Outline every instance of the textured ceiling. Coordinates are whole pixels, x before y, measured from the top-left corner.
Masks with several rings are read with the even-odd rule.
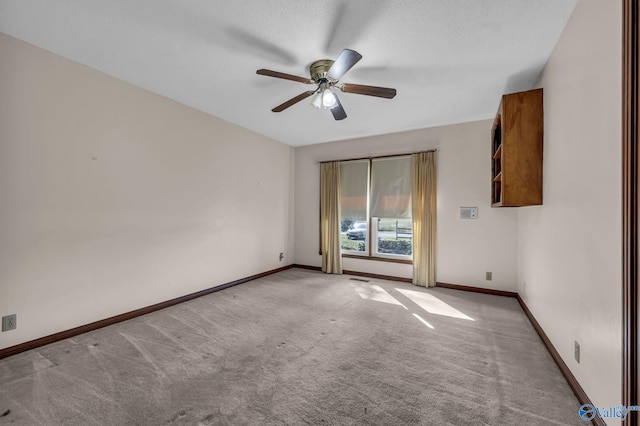
[[[293,146],[311,144],[489,118],[494,116],[501,94],[532,88],[578,0],[251,0],[109,0],[0,0],[0,31],[172,99]],[[255,71],[262,67],[308,78],[308,66],[317,59],[335,59],[344,47],[360,52],[363,58],[341,81],[397,88],[398,95],[392,100],[345,93],[339,95],[348,118],[335,122],[329,110],[314,109],[307,99],[280,113],[270,112],[273,107],[311,88],[304,84],[257,75]]]

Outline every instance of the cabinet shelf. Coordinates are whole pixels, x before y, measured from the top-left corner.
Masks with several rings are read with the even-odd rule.
[[[542,205],[542,169],[543,147],[543,89],[538,89],[503,95],[491,131],[491,160],[492,164],[491,197],[491,207],[514,207],[536,205]]]
[[[497,159],[501,158],[502,150],[502,144],[500,144],[494,154],[493,157],[494,160]]]

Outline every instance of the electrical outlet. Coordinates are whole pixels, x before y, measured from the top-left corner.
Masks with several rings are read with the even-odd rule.
[[[279,261],[282,261],[284,258],[284,253],[281,252],[279,255]]]
[[[576,341],[574,341],[574,357],[578,364],[579,362],[580,364],[580,346],[578,342]]]
[[[492,272],[486,272],[486,274],[485,278],[487,281],[491,281],[492,279]]]
[[[16,329],[17,325],[17,315],[15,314],[11,314],[13,315],[9,315],[2,317],[2,332],[8,331]]]

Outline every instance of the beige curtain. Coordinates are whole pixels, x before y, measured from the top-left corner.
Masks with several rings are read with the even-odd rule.
[[[342,274],[342,262],[340,244],[340,201],[341,193],[340,162],[321,163],[321,198],[320,202],[322,271],[326,273],[338,274]]]
[[[413,243],[413,284],[428,287],[435,287],[436,277],[436,183],[435,152],[412,154],[411,163],[412,199]]]

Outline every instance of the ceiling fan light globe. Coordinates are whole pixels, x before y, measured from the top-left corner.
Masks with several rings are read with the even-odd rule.
[[[312,98],[311,101],[311,105],[319,109],[323,108],[323,99],[322,94],[321,92],[317,92]]]
[[[335,94],[334,94],[329,90],[324,90],[322,96],[322,107],[325,109],[330,109],[336,106],[337,104],[337,100]]]

